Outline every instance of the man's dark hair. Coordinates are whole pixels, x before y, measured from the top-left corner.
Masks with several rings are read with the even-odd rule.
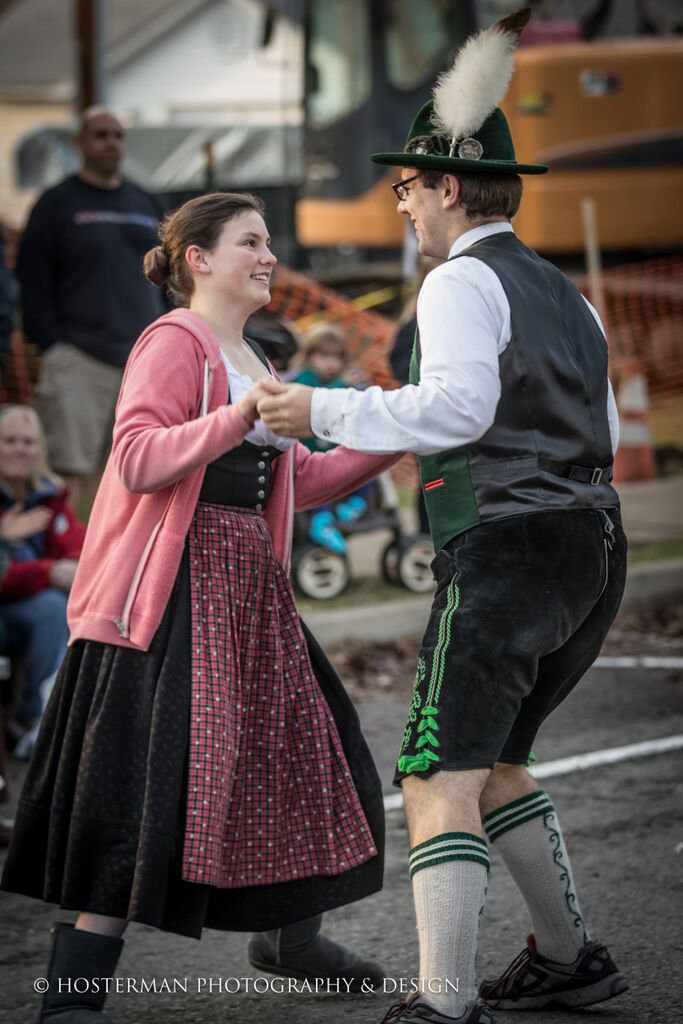
[[[492,217],[504,217],[510,219],[517,213],[522,198],[522,182],[519,175],[497,174],[474,174],[453,172],[460,184],[460,201],[469,220]],[[435,189],[446,172],[438,170],[426,170],[421,173],[420,181],[425,188]]]

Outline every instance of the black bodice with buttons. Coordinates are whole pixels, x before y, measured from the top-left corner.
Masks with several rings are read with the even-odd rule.
[[[227,505],[250,509],[260,512],[265,508],[269,496],[272,478],[272,468],[274,459],[283,454],[281,450],[271,446],[261,446],[245,441],[240,446],[225,453],[207,465],[204,479],[198,500],[204,502]]]

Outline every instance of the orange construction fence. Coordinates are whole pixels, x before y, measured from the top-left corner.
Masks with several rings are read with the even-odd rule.
[[[357,309],[351,299],[303,274],[280,265],[277,269],[269,309],[288,318],[301,332],[319,321],[333,322],[344,330],[349,355],[352,361],[363,368],[374,382],[385,388],[392,388],[398,386],[389,367],[388,358],[396,329],[393,321],[387,317],[371,310]]]
[[[603,276],[606,327],[610,350],[611,374],[617,393],[634,360],[640,365],[650,400],[650,417],[654,443],[683,449],[683,270],[683,256],[667,256],[632,263],[605,270]],[[318,320],[334,321],[345,330],[351,359],[362,367],[374,383],[386,388],[398,386],[390,371],[388,359],[395,333],[395,324],[390,318],[368,309],[358,309],[353,300],[301,273],[279,264],[269,308],[284,315],[302,330]],[[15,332],[12,352],[3,358],[1,401],[30,401],[37,373],[38,359],[34,351],[25,345],[20,332]],[[414,470],[404,470],[407,460],[402,461],[399,477],[406,475],[406,484],[416,481]],[[579,276],[575,281],[590,300],[591,296],[587,279]]]

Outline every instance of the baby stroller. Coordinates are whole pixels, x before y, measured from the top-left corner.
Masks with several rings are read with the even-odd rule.
[[[402,586],[416,593],[426,592],[434,586],[430,566],[434,553],[430,538],[422,534],[407,535],[402,526],[396,489],[389,474],[385,473],[378,478],[362,515],[344,522],[336,521],[335,526],[345,538],[377,530],[391,530],[391,537],[381,554],[381,572],[385,581]],[[323,600],[335,597],[343,592],[352,577],[348,554],[334,551],[322,544],[310,540],[311,512],[295,515],[292,563],[292,579],[298,590],[306,597]],[[261,310],[249,319],[245,333],[259,343],[277,370],[284,371],[297,349],[296,333],[292,324],[280,315],[268,310]]]
[[[392,479],[387,472],[379,476],[367,503],[367,509],[361,516],[346,522],[337,522],[337,528],[345,538],[378,530],[391,530],[391,537],[381,553],[381,573],[386,582],[402,586],[416,593],[428,592],[433,586],[433,577],[430,567],[434,554],[431,538],[421,534],[405,534],[401,520],[398,498]],[[292,561],[292,579],[298,590],[306,597],[323,600],[337,596],[345,590],[351,580],[351,569],[348,554],[334,551],[310,540],[310,512],[296,514],[295,519]]]

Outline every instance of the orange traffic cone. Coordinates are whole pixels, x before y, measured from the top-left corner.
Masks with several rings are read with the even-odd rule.
[[[654,479],[656,473],[655,456],[649,424],[649,402],[646,379],[641,363],[636,359],[631,359],[623,364],[620,385],[617,396],[617,401],[620,423],[620,440],[614,463],[614,483]]]

